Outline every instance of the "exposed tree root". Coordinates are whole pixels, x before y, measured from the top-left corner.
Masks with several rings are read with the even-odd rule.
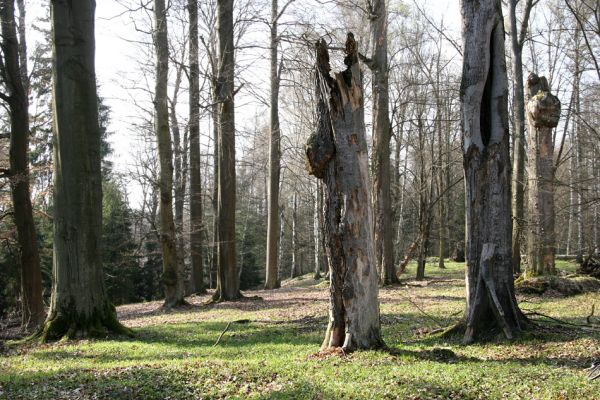
[[[495,244],[485,243],[482,250],[480,264],[481,268],[477,282],[476,293],[474,302],[467,318],[466,328],[463,341],[466,345],[474,342],[478,327],[482,325],[482,317],[491,309],[496,324],[503,332],[505,337],[510,340],[514,340],[527,325],[527,319],[519,309],[516,303],[516,300],[508,287],[497,287],[493,274],[493,263],[495,255]],[[502,293],[503,302],[501,301],[498,293]]]
[[[75,312],[63,313],[56,313],[51,314],[41,328],[25,340],[29,341],[32,340],[44,343],[60,340],[73,340],[87,338],[105,338],[108,334],[122,335],[130,337],[134,337],[134,332],[120,323],[117,318],[115,307],[109,304],[103,310],[97,311],[90,317],[79,315]]]

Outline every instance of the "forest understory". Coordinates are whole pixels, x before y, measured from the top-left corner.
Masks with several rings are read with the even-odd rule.
[[[280,290],[244,292],[249,297],[241,301],[206,305],[211,295],[187,297],[190,306],[168,313],[161,311],[161,301],[125,305],[117,308],[119,320],[135,331],[136,337],[95,341],[61,342],[45,345],[4,344],[0,361],[0,399],[133,399],[270,398],[292,399],[385,398],[416,399],[600,399],[599,383],[587,380],[586,370],[594,357],[600,356],[600,329],[560,326],[541,314],[575,325],[600,324],[600,318],[589,315],[592,305],[600,302],[598,290],[569,297],[548,290],[544,295],[518,294],[521,309],[537,323],[537,328],[512,343],[500,338],[463,347],[461,336],[442,337],[441,329],[459,322],[464,311],[464,264],[448,262],[445,270],[437,269],[432,260],[425,280],[419,282],[407,278],[414,276],[415,264],[410,264],[401,284],[383,288],[380,292],[382,329],[388,350],[317,354],[327,322],[328,282],[313,280],[308,274],[285,282]],[[574,273],[575,263],[558,262],[558,270]]]

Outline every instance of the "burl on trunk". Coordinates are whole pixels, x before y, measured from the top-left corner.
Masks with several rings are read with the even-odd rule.
[[[367,147],[365,134],[363,89],[356,42],[349,32],[346,43],[346,70],[331,77],[327,45],[322,39],[316,43],[316,73],[317,125],[316,132],[311,135],[306,146],[307,166],[309,173],[324,181],[324,231],[327,258],[330,265],[330,316],[329,323],[321,350],[340,347],[347,351],[382,347],[384,343],[381,337],[378,296],[378,278],[375,263],[373,233],[373,222],[367,158]]]

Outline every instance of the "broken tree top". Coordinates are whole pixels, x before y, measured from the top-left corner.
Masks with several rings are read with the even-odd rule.
[[[550,89],[547,80],[544,76],[540,77],[534,73],[530,73],[527,82],[527,92],[529,99],[527,106],[527,111],[531,116],[536,127],[548,127],[553,128],[557,126],[560,116],[561,103],[557,97],[550,93]]]

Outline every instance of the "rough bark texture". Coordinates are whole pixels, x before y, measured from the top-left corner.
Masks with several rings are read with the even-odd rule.
[[[528,259],[526,275],[531,276],[549,274],[555,274],[555,254],[556,250],[555,227],[554,187],[554,155],[553,130],[558,124],[561,104],[558,98],[550,93],[546,77],[539,77],[533,73],[528,76],[527,86],[528,101],[527,105],[528,137],[528,237],[527,253]]]
[[[278,40],[277,31],[278,13],[279,13],[277,0],[272,0],[271,26],[270,33],[270,119],[269,146],[269,174],[268,193],[266,265],[266,274],[265,289],[274,289],[280,287],[280,282],[278,278],[278,272],[279,226],[280,222],[279,217],[279,196],[280,162],[281,155],[280,150],[280,136],[279,113],[278,103],[280,80],[278,70]]]
[[[54,153],[53,171],[54,183],[54,240],[53,281],[51,305],[44,327],[38,334],[43,341],[67,337],[72,338],[103,335],[108,331],[123,333],[130,332],[117,322],[115,309],[109,302],[105,288],[101,260],[102,198],[100,146],[101,136],[98,121],[98,109],[94,63],[94,20],[95,2],[91,0],[74,1],[51,1],[53,48],[53,111]]]
[[[325,230],[326,250],[330,268],[330,320],[321,349],[341,347],[346,350],[376,348],[384,345],[380,329],[378,294],[378,279],[374,251],[372,206],[370,194],[364,119],[364,105],[361,73],[358,60],[357,45],[350,32],[346,44],[346,70],[331,77],[327,45],[323,39],[316,43],[317,66],[316,70],[317,126],[316,133],[309,138],[306,148],[308,172],[325,181]]]
[[[168,77],[168,67],[169,57],[167,23],[165,4],[165,0],[154,0],[155,25],[154,40],[156,55],[156,77],[154,105],[155,109],[155,133],[158,145],[160,172],[159,184],[160,188],[160,229],[163,264],[163,274],[162,278],[165,290],[164,308],[170,308],[175,307],[184,303],[184,293],[182,285],[177,284],[182,279],[179,275],[176,242],[176,236],[173,212],[173,152],[169,126],[168,101],[167,95]]]
[[[380,275],[381,284],[390,284],[399,282],[394,269],[392,226],[391,187],[390,149],[391,127],[389,116],[389,97],[387,47],[387,13],[385,0],[377,0],[371,3],[370,22],[371,45],[373,50],[372,58],[369,64],[373,75],[372,80],[373,106],[373,181],[375,236],[374,234],[377,268]]]
[[[463,0],[461,4],[463,47],[464,60],[460,94],[461,106],[461,124],[463,136],[463,159],[465,174],[466,198],[466,283],[467,297],[465,342],[472,342],[479,334],[488,332],[493,328],[501,328],[507,338],[514,338],[522,331],[525,318],[518,308],[514,292],[511,258],[511,238],[510,169],[507,100],[507,79],[504,52],[504,31],[500,0]]]
[[[198,15],[198,0],[188,0],[189,28],[189,55],[190,59],[189,78],[189,101],[190,171],[189,177],[190,181],[190,242],[193,289],[195,293],[201,294],[206,292],[204,280],[202,237],[203,222],[200,152],[200,130],[199,126],[200,110],[199,104],[200,100],[199,70]]]
[[[8,92],[7,100],[10,118],[10,148],[9,153],[10,169],[9,174],[14,220],[17,230],[21,271],[22,317],[22,327],[27,330],[37,327],[44,321],[45,313],[42,292],[40,261],[36,231],[33,216],[29,182],[30,177],[29,172],[28,152],[29,138],[29,106],[27,90],[27,75],[26,58],[22,53],[26,50],[24,34],[20,36],[20,43],[17,37],[17,32],[15,24],[14,0],[2,0],[0,4],[0,16],[2,36],[1,46],[3,55],[1,68],[2,78]],[[19,34],[23,33],[24,27],[24,7],[20,12]]]
[[[236,262],[235,227],[236,193],[235,146],[234,99],[234,45],[233,0],[217,0],[218,21],[217,19],[219,58],[218,72],[216,85],[218,136],[218,177],[217,210],[218,232],[217,287],[214,297],[215,301],[235,300],[241,297],[239,289],[239,278]]]

